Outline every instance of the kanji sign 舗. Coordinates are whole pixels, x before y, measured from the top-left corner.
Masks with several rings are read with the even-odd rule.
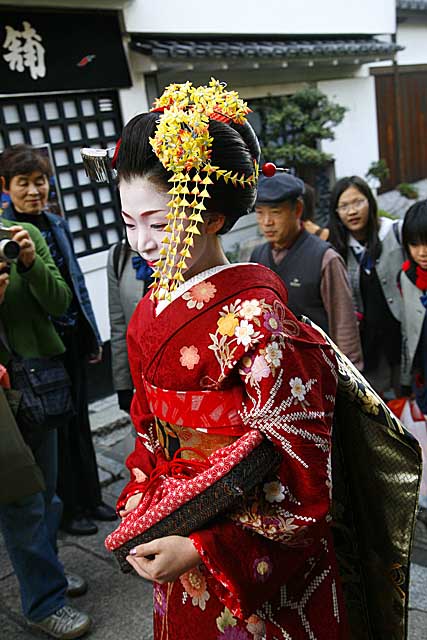
[[[131,84],[127,63],[123,48],[122,40],[117,11],[47,11],[22,8],[2,10],[0,16],[0,93],[23,93],[78,89],[121,88]]]
[[[44,58],[45,50],[41,42],[42,38],[31,26],[29,22],[23,20],[23,31],[18,31],[9,25],[6,25],[6,38],[2,47],[8,51],[2,58],[8,63],[10,71],[17,71],[22,73],[27,67],[31,76],[35,80],[40,77],[45,77],[46,71]]]

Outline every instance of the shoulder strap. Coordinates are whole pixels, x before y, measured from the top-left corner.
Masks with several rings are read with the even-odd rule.
[[[115,245],[113,252],[113,269],[116,280],[120,279],[119,278],[119,264],[122,245],[121,241]]]
[[[397,220],[393,222],[393,230],[396,240],[400,246],[402,243],[401,231],[400,224],[400,220]]]

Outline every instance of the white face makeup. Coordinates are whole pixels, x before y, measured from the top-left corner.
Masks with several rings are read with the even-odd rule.
[[[150,264],[158,260],[160,256],[161,242],[165,235],[164,229],[167,223],[166,216],[168,212],[167,203],[171,197],[165,192],[160,191],[154,183],[145,177],[137,177],[127,181],[121,180],[119,186],[122,208],[122,213],[130,246],[137,252]]]
[[[160,252],[168,221],[166,217],[169,211],[167,204],[171,196],[161,189],[152,181],[144,177],[137,177],[127,181],[121,180],[119,186],[122,208],[122,215],[126,228],[127,235],[131,248],[144,258],[151,267],[160,257]],[[224,222],[224,216],[220,215],[210,216],[208,220],[199,226],[200,233],[193,236],[194,245],[190,248],[191,257],[186,258],[186,269],[182,272],[185,279],[214,266],[228,263],[216,234]],[[184,224],[184,228],[192,222],[187,220]],[[178,258],[180,249],[183,245],[177,247]]]

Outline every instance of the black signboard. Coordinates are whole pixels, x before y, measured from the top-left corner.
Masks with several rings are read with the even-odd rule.
[[[0,94],[21,93],[33,93],[82,89],[97,89],[129,87],[131,83],[126,57],[123,47],[118,15],[116,11],[55,11],[33,10],[29,8],[11,9],[0,7]]]

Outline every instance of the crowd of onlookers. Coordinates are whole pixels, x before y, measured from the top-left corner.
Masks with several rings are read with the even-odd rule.
[[[89,535],[97,532],[96,520],[115,520],[116,514],[102,499],[88,416],[88,384],[84,363],[97,363],[102,359],[102,344],[83,275],[73,248],[73,241],[65,219],[45,211],[51,170],[46,159],[30,146],[16,145],[5,150],[0,159],[1,188],[11,199],[0,220],[4,238],[17,245],[18,257],[10,259],[0,243],[0,400],[12,397],[10,389],[27,384],[29,392],[42,394],[44,415],[20,431],[43,475],[45,487],[29,494],[20,472],[14,479],[17,489],[12,501],[4,500],[0,505],[0,527],[20,585],[23,612],[30,624],[57,637],[77,637],[90,627],[90,617],[67,604],[67,598],[83,593],[88,585],[80,576],[67,574],[57,556],[57,534],[59,526],[70,534]],[[260,176],[255,213],[264,242],[253,251],[251,261],[262,263],[281,275],[288,292],[288,306],[297,315],[305,315],[327,333],[382,397],[413,397],[423,415],[427,413],[427,324],[427,201],[419,201],[407,211],[404,220],[379,217],[376,198],[365,181],[356,176],[342,178],[333,187],[328,228],[320,228],[315,222],[315,197],[313,189],[288,172],[279,171],[272,177]],[[127,359],[126,329],[133,311],[151,283],[151,269],[141,257],[133,253],[125,239],[110,248],[107,267],[109,298],[113,381],[120,407],[128,413],[134,392]],[[51,389],[60,388],[59,376],[37,387],[34,372],[41,361],[45,369],[63,367],[62,390],[70,394],[73,408],[64,416],[49,405]],[[20,422],[19,410],[15,407],[15,419],[9,411],[6,420]]]

